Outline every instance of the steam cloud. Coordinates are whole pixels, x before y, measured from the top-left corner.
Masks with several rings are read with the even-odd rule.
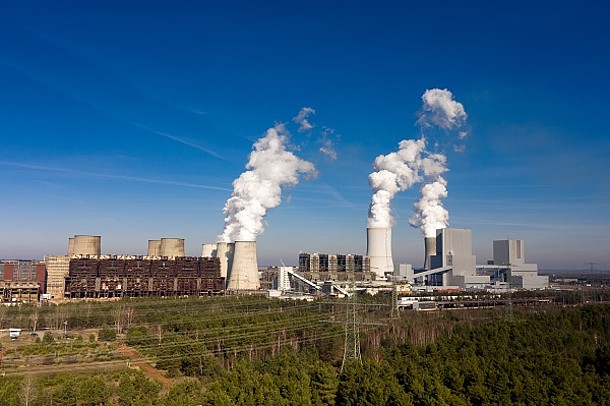
[[[264,136],[255,142],[246,167],[247,171],[241,174],[233,183],[233,191],[231,196],[227,201],[223,210],[225,217],[225,228],[223,233],[218,237],[219,241],[228,242],[232,240],[253,241],[264,231],[263,219],[269,209],[276,207],[281,203],[281,190],[282,186],[299,184],[299,174],[308,174],[313,176],[316,172],[313,164],[297,157],[291,152],[286,150],[289,134],[284,125],[280,124],[267,130]]]
[[[443,152],[430,152],[427,147],[428,141],[424,134],[419,140],[404,140],[399,143],[399,150],[386,155],[377,156],[373,164],[374,172],[369,175],[369,183],[374,192],[369,209],[368,227],[392,227],[391,202],[396,193],[406,190],[416,183],[425,182],[420,191],[422,197],[414,204],[415,214],[408,220],[412,226],[419,227],[425,236],[435,236],[436,229],[448,227],[449,214],[442,204],[442,199],[447,197],[447,182],[442,176],[447,170],[447,159]],[[454,100],[451,92],[445,89],[428,89],[422,96],[423,105],[417,122],[422,130],[440,128],[447,134],[457,131],[456,138],[461,141],[467,137],[468,133],[464,128],[467,116],[462,104]],[[463,151],[463,146],[455,146],[454,150]]]
[[[442,175],[447,171],[446,156],[441,151],[427,156],[422,161],[422,167],[425,183],[420,189],[421,197],[414,205],[414,213],[408,222],[414,227],[419,227],[424,237],[435,237],[437,229],[446,228],[449,224],[449,212],[443,207],[442,200],[447,197],[447,182]],[[431,89],[426,91],[422,97],[423,103],[418,122],[422,128],[438,127],[450,133],[456,131],[458,140],[462,141],[468,136],[468,132],[463,130],[467,117],[463,105],[453,99],[453,94],[446,89]],[[454,151],[459,152],[464,151],[464,146],[454,145]]]
[[[421,180],[420,172],[421,160],[421,155],[425,150],[425,138],[417,140],[404,140],[399,143],[399,150],[386,155],[381,155],[376,158],[373,164],[375,171],[369,175],[369,184],[373,188],[374,192],[369,209],[368,223],[368,227],[379,227],[384,228],[391,227],[392,220],[390,203],[396,193],[408,189],[415,183]]]
[[[311,115],[315,114],[315,109],[308,107],[304,107],[299,111],[298,115],[293,118],[293,121],[299,125],[298,131],[302,132],[309,131],[315,127],[309,122],[308,117]]]
[[[462,104],[454,100],[452,92],[446,89],[435,89],[426,90],[422,97],[423,105],[418,123],[424,127],[436,126],[447,130],[456,128],[466,122],[467,115]],[[468,134],[464,133],[458,135],[461,140]]]

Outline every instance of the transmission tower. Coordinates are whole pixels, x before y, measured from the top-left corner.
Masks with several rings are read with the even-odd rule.
[[[512,321],[513,317],[513,299],[512,295],[510,282],[508,282],[508,303],[505,307],[505,319],[508,320]]]
[[[348,300],[346,308],[345,333],[344,354],[341,369],[341,373],[348,362],[356,361],[362,365],[362,362],[360,345],[359,322],[357,312],[357,298],[353,271],[351,275],[350,285],[351,295]]]
[[[392,300],[390,318],[392,319],[396,319],[400,318],[400,313],[398,307],[397,282],[395,278],[393,281],[392,296]]]

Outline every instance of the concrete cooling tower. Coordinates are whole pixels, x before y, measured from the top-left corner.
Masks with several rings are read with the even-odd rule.
[[[161,238],[160,245],[160,256],[165,257],[184,257],[185,253],[184,244],[185,240],[181,238]]]
[[[67,256],[71,257],[70,256],[74,255],[74,237],[70,237],[72,238],[69,238],[68,243]]]
[[[233,259],[233,263],[230,272],[227,290],[258,290],[260,287],[256,251],[256,241],[236,241]]]
[[[152,257],[159,257],[160,255],[160,250],[161,240],[148,240],[148,243],[147,256]]]
[[[216,253],[217,248],[217,244],[202,244],[202,250],[201,257],[214,257]]]
[[[222,242],[218,242],[216,246],[215,257],[220,258],[220,269],[221,277],[227,278],[227,277],[232,266],[234,254],[235,244],[233,243]]]
[[[73,250],[72,255],[87,256],[97,256],[101,255],[101,236],[83,235],[75,235],[72,241],[73,246]],[[71,244],[69,240],[69,249]]]
[[[376,273],[377,279],[385,279],[385,274],[388,273],[393,274],[394,270],[394,266],[392,256],[391,228],[367,228],[367,255],[370,259],[370,265],[371,271]]]
[[[424,270],[428,270],[432,269],[432,257],[436,255],[436,238],[434,237],[425,237],[424,241],[425,245],[425,253]]]

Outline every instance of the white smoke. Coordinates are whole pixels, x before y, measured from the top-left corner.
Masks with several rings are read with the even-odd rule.
[[[420,168],[422,164],[421,155],[425,150],[426,140],[422,138],[418,140],[404,140],[399,143],[399,150],[386,155],[381,155],[376,158],[373,164],[374,172],[369,175],[369,183],[374,191],[369,209],[369,214],[367,223],[368,227],[381,227],[386,228],[392,226],[392,220],[390,203],[396,193],[408,189],[415,183],[421,180],[420,172]]]
[[[315,126],[311,124],[308,119],[309,116],[315,114],[315,109],[308,107],[304,107],[299,111],[298,115],[293,118],[293,121],[299,125],[298,131],[300,132],[311,131]]]
[[[448,227],[449,223],[449,212],[443,207],[442,200],[448,196],[447,187],[447,182],[442,176],[447,170],[447,160],[445,154],[441,151],[434,153],[428,153],[426,157],[421,160],[421,168],[426,183],[420,189],[421,197],[414,205],[415,212],[408,222],[413,226],[419,227],[425,237],[435,237],[436,230]],[[453,99],[453,94],[446,89],[428,89],[422,97],[423,103],[418,122],[423,129],[437,127],[449,132],[457,132],[457,139],[462,141],[468,136],[468,132],[462,129],[467,119],[467,115],[462,104]],[[454,151],[463,153],[464,145],[454,145]]]
[[[418,123],[425,127],[436,126],[445,129],[454,129],[462,125],[467,120],[467,115],[462,104],[454,100],[452,92],[446,89],[435,89],[426,90],[422,97],[423,104]],[[457,135],[461,140],[467,136],[467,132],[461,132]]]
[[[297,157],[291,152],[286,150],[286,146],[289,134],[281,123],[267,130],[264,136],[255,142],[246,167],[247,171],[241,174],[233,183],[233,193],[227,201],[223,210],[225,217],[225,228],[223,234],[218,237],[219,241],[228,242],[232,240],[253,241],[264,231],[263,219],[268,209],[276,207],[281,203],[281,191],[282,186],[299,184],[299,174],[314,175],[316,170],[313,164]]]
[[[437,229],[446,228],[449,223],[449,214],[442,204],[442,199],[447,197],[448,193],[446,188],[447,182],[441,175],[435,181],[425,184],[421,189],[421,198],[414,204],[415,214],[410,218],[409,223],[414,227],[419,227],[425,237],[435,237]]]

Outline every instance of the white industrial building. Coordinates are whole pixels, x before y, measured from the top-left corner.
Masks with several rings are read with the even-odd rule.
[[[525,255],[524,242],[521,240],[495,240],[493,243],[493,264],[491,264],[497,271],[500,276],[504,275],[504,282],[508,282],[510,287],[521,289],[543,289],[549,287],[549,280],[548,276],[542,276],[538,275],[538,265],[525,263]]]
[[[415,272],[409,267],[400,267],[398,274],[410,281],[431,286],[463,288],[486,288],[491,286],[492,282],[508,282],[511,288],[524,289],[540,289],[548,287],[548,276],[538,276],[538,265],[525,263],[524,244],[522,240],[501,240],[493,241],[493,249],[494,259],[486,265],[477,265],[476,257],[472,251],[472,230],[462,229],[445,228],[437,230],[436,238],[425,238],[425,268],[419,272]]]

